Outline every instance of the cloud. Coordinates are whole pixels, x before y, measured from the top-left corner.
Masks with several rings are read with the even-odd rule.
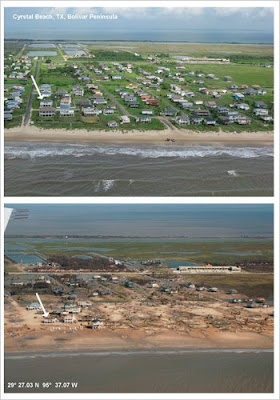
[[[219,8],[214,8],[213,10],[216,15],[222,17],[230,16],[234,14],[242,12],[243,9],[244,11],[244,8],[240,7],[217,7]]]
[[[131,19],[132,18],[153,18],[157,16],[154,16],[152,11],[151,8],[147,7],[135,8],[127,7],[129,8],[117,7],[113,7],[115,8],[109,7],[104,7],[102,10],[104,14],[116,14],[122,17]]]
[[[170,16],[175,17],[182,17],[199,16],[205,13],[205,9],[201,7],[186,7],[182,8],[180,7],[176,8],[172,7],[161,8],[159,14],[162,15]]]
[[[270,17],[273,13],[273,8],[267,7],[218,7],[213,9],[215,14],[219,17],[228,17],[233,16],[239,14],[241,17],[254,18]]]
[[[44,12],[50,14],[52,15],[61,14],[67,14],[68,12],[68,8],[64,7],[66,8],[59,8],[53,7],[55,8],[47,9],[43,9],[45,10],[49,10]],[[40,9],[40,13],[44,13],[42,9]]]
[[[78,7],[80,8],[68,9],[68,13],[73,14],[81,14],[79,15],[86,14],[100,14],[100,8],[84,8]]]

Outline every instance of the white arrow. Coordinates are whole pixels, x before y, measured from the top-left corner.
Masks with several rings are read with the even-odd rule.
[[[44,98],[44,97],[41,93],[39,89],[37,84],[33,75],[31,75],[31,78],[36,89],[39,95],[38,97],[40,100]]]
[[[44,317],[48,317],[49,313],[48,311],[47,313],[43,305],[38,293],[36,293],[36,296],[39,302],[44,314],[43,313]]]

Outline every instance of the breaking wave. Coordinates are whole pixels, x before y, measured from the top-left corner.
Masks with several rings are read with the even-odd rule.
[[[239,176],[236,171],[237,170],[229,170],[227,171],[228,175],[235,177]]]
[[[115,182],[113,181],[115,180],[103,180],[101,181],[102,183],[102,187],[105,192],[109,190],[113,187]]]
[[[194,349],[151,349],[147,350],[143,349],[135,350],[123,350],[93,351],[86,351],[88,350],[72,352],[71,351],[57,352],[35,353],[28,352],[19,354],[20,353],[8,353],[4,356],[6,360],[11,359],[21,359],[44,358],[70,357],[81,356],[102,356],[115,355],[119,356],[152,355],[176,355],[181,354],[206,353],[221,354],[225,353],[232,354],[230,353],[246,354],[251,353],[255,354],[266,353],[273,353],[273,349],[258,349],[250,348],[238,349],[230,348],[226,349],[222,348],[219,349],[215,348],[196,348]]]
[[[112,156],[116,156],[120,155],[152,159],[161,158],[176,158],[181,159],[211,157],[223,157],[246,158],[273,157],[273,148],[269,146],[259,147],[239,147],[227,146],[221,147],[197,145],[198,146],[174,146],[170,147],[166,146],[122,146],[112,145],[106,146],[102,145],[98,146],[86,145],[38,145],[7,145],[5,148],[5,159],[28,159],[33,160],[37,158],[54,157],[62,157],[69,156],[77,158],[97,155]]]

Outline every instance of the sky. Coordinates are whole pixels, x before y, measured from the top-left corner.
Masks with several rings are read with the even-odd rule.
[[[239,36],[226,36],[225,41],[236,40],[243,31],[246,38],[245,32],[262,32],[258,40],[265,41],[271,40],[273,31],[273,9],[268,7],[255,7],[245,8],[239,7],[231,8],[220,7],[216,8],[212,7],[204,8],[198,7],[180,8],[164,7],[152,8],[145,7],[139,8],[54,8],[36,7],[28,8],[5,8],[5,38],[62,39],[98,39],[137,40],[137,34],[139,39],[150,40],[179,40],[194,41],[199,40],[208,41],[206,37],[187,34],[185,33],[193,30],[200,31],[219,31],[222,39],[224,33],[229,31],[236,32]],[[91,14],[117,15],[118,19],[110,20],[99,20],[91,19],[83,20],[67,19],[67,15],[89,15]],[[21,16],[31,14],[51,15],[53,19],[49,20],[27,20],[21,19],[16,21],[15,16]],[[166,36],[167,31],[177,32],[177,36],[172,35]],[[65,19],[57,19],[57,14],[64,15]],[[161,32],[161,35],[153,36],[152,32]]]
[[[6,206],[18,209],[29,209],[29,219],[11,219],[6,230],[7,235],[83,235],[134,236],[162,236],[221,237],[247,235],[260,236],[273,236],[273,207],[269,204],[182,204],[178,205],[170,204],[124,204],[58,204],[16,204],[18,205],[9,204]]]

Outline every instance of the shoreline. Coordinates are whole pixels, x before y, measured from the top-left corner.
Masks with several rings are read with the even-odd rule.
[[[244,132],[226,132],[220,131],[216,132],[210,131],[198,132],[185,129],[175,130],[167,129],[160,131],[153,130],[147,131],[104,131],[100,130],[94,131],[88,131],[84,129],[78,130],[54,129],[41,129],[33,126],[31,127],[23,127],[4,129],[4,136],[5,142],[9,142],[13,141],[20,142],[34,142],[73,143],[73,142],[113,144],[162,144],[173,145],[173,142],[166,142],[167,138],[175,139],[175,143],[181,145],[186,144],[190,145],[195,144],[213,144],[217,145],[232,144],[251,144],[273,145],[273,131]]]
[[[191,353],[261,353],[274,353],[274,348],[230,348],[232,347],[224,348],[196,348],[190,349],[182,348],[173,348],[157,348],[149,349],[145,348],[141,349],[140,348],[122,349],[110,349],[91,350],[91,351],[83,349],[72,351],[71,350],[57,351],[56,352],[50,351],[41,352],[39,351],[33,352],[29,351],[5,352],[4,359],[15,359],[25,357],[25,358],[44,357],[65,357],[69,356],[73,357],[86,355],[87,356],[127,355],[136,355],[153,354],[157,355],[164,354],[173,354],[175,355]]]
[[[167,329],[158,330],[146,329],[140,329],[136,331],[127,328],[111,331],[102,329],[93,331],[85,330],[78,332],[73,335],[71,331],[61,333],[41,332],[34,330],[26,331],[25,335],[21,336],[5,338],[5,354],[28,353],[61,353],[65,352],[69,353],[86,352],[104,352],[120,351],[124,352],[147,351],[151,352],[160,351],[194,351],[198,349],[201,351],[238,351],[235,349],[250,351],[255,351],[259,349],[273,350],[273,336],[271,332],[267,332],[267,334],[261,334],[254,332],[242,332],[218,331],[210,329],[199,332],[174,332]]]
[[[163,40],[133,39],[130,40],[126,39],[94,39],[96,40],[88,39],[82,39],[83,42],[88,42],[92,43],[99,42],[113,42],[120,43],[118,42],[133,43],[143,43],[147,44],[154,43],[170,43],[175,44],[173,43],[193,44],[198,45],[202,44],[213,45],[250,45],[254,46],[259,45],[269,46],[273,46],[273,42],[216,42],[205,42],[201,41],[197,42],[192,42],[183,40],[179,41],[178,40],[174,41]],[[46,42],[45,38],[36,40],[28,38],[25,38],[21,40],[29,41],[34,42],[32,41],[39,42]],[[64,39],[60,40],[55,38],[52,42],[70,42],[74,40]],[[14,41],[19,39],[13,38],[9,38],[5,41]]]

